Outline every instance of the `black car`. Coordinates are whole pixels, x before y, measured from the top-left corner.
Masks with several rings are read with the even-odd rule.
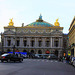
[[[17,61],[22,62],[23,60],[23,58],[22,57],[18,57],[18,56],[14,54],[10,54],[6,53],[8,54],[2,54],[0,57],[1,62],[7,61],[8,62],[12,61],[16,62]]]

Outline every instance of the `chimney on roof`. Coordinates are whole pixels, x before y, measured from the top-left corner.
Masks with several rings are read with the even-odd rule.
[[[24,27],[24,23],[22,23],[22,27]]]

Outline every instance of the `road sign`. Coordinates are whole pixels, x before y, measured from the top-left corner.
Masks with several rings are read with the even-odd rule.
[[[71,51],[68,51],[68,55],[70,56],[71,55]]]

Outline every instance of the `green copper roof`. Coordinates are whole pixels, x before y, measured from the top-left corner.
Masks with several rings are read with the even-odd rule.
[[[39,27],[37,26],[42,27],[40,26],[45,27],[53,27],[53,25],[42,20],[42,18],[41,13],[38,20],[35,20],[37,21],[27,25],[28,26],[32,26]]]
[[[34,27],[39,26],[48,27],[52,27],[53,25],[48,24],[50,23],[40,22],[34,22],[26,26],[36,26]]]

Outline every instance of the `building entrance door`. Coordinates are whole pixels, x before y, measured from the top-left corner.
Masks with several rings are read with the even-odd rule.
[[[40,50],[39,49],[38,54],[42,54],[42,51]]]
[[[54,54],[58,57],[58,50],[55,50]]]

